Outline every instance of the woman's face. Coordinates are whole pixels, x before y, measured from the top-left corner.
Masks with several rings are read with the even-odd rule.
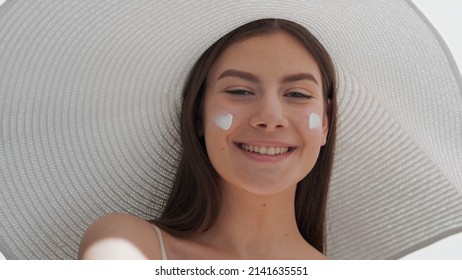
[[[207,77],[207,84],[204,102],[201,130],[204,134],[207,152],[211,162],[220,176],[223,184],[241,188],[257,194],[272,194],[293,187],[310,172],[316,162],[321,146],[325,145],[328,128],[328,123],[324,105],[321,75],[317,64],[311,55],[300,42],[288,34],[279,31],[273,33],[251,37],[233,44],[227,48],[213,65]]]

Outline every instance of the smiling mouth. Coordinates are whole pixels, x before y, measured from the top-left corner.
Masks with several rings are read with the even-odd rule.
[[[254,153],[256,154],[273,156],[285,154],[290,152],[296,148],[290,147],[270,147],[262,146],[250,145],[242,143],[236,143],[236,144],[239,148],[248,152]]]

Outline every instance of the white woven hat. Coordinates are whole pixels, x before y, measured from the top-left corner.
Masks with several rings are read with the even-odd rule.
[[[327,232],[327,256],[338,259],[371,259],[396,258],[462,229],[462,86],[461,77],[444,43],[428,22],[410,1],[360,0],[286,0],[219,1],[77,0],[6,1],[0,9],[0,251],[9,259],[71,259],[76,257],[79,240],[87,226],[96,218],[112,211],[127,212],[149,219],[159,215],[168,193],[179,158],[179,115],[182,88],[192,66],[206,48],[223,35],[240,25],[256,19],[272,17],[288,19],[300,23],[317,36],[329,51],[335,63],[339,84],[339,109],[338,142],[328,203]]]

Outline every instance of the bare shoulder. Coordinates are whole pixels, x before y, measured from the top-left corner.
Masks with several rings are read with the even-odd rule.
[[[140,218],[131,215],[115,213],[101,217],[91,224],[83,236],[80,244],[78,258],[81,259],[161,259],[160,247],[158,237],[152,225],[148,222]]]

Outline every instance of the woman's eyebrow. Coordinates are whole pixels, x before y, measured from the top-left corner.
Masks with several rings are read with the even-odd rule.
[[[238,70],[228,69],[223,72],[218,78],[218,80],[219,80],[226,77],[235,77],[243,79],[254,83],[258,83],[260,81],[258,77],[256,75],[246,72]],[[281,81],[283,83],[289,83],[298,81],[303,80],[308,80],[313,82],[318,85],[319,85],[317,80],[316,79],[313,74],[307,73],[299,73],[295,74],[289,75],[283,77]]]
[[[217,80],[219,80],[226,77],[235,77],[240,78],[246,80],[250,82],[257,83],[260,81],[258,77],[256,75],[246,72],[238,70],[229,69],[229,70],[224,71],[218,78]]]
[[[318,81],[316,79],[313,74],[307,73],[299,73],[297,74],[290,75],[283,77],[284,78],[280,81],[283,83],[289,83],[298,81],[303,80],[308,80],[313,82],[318,85],[319,85]]]

